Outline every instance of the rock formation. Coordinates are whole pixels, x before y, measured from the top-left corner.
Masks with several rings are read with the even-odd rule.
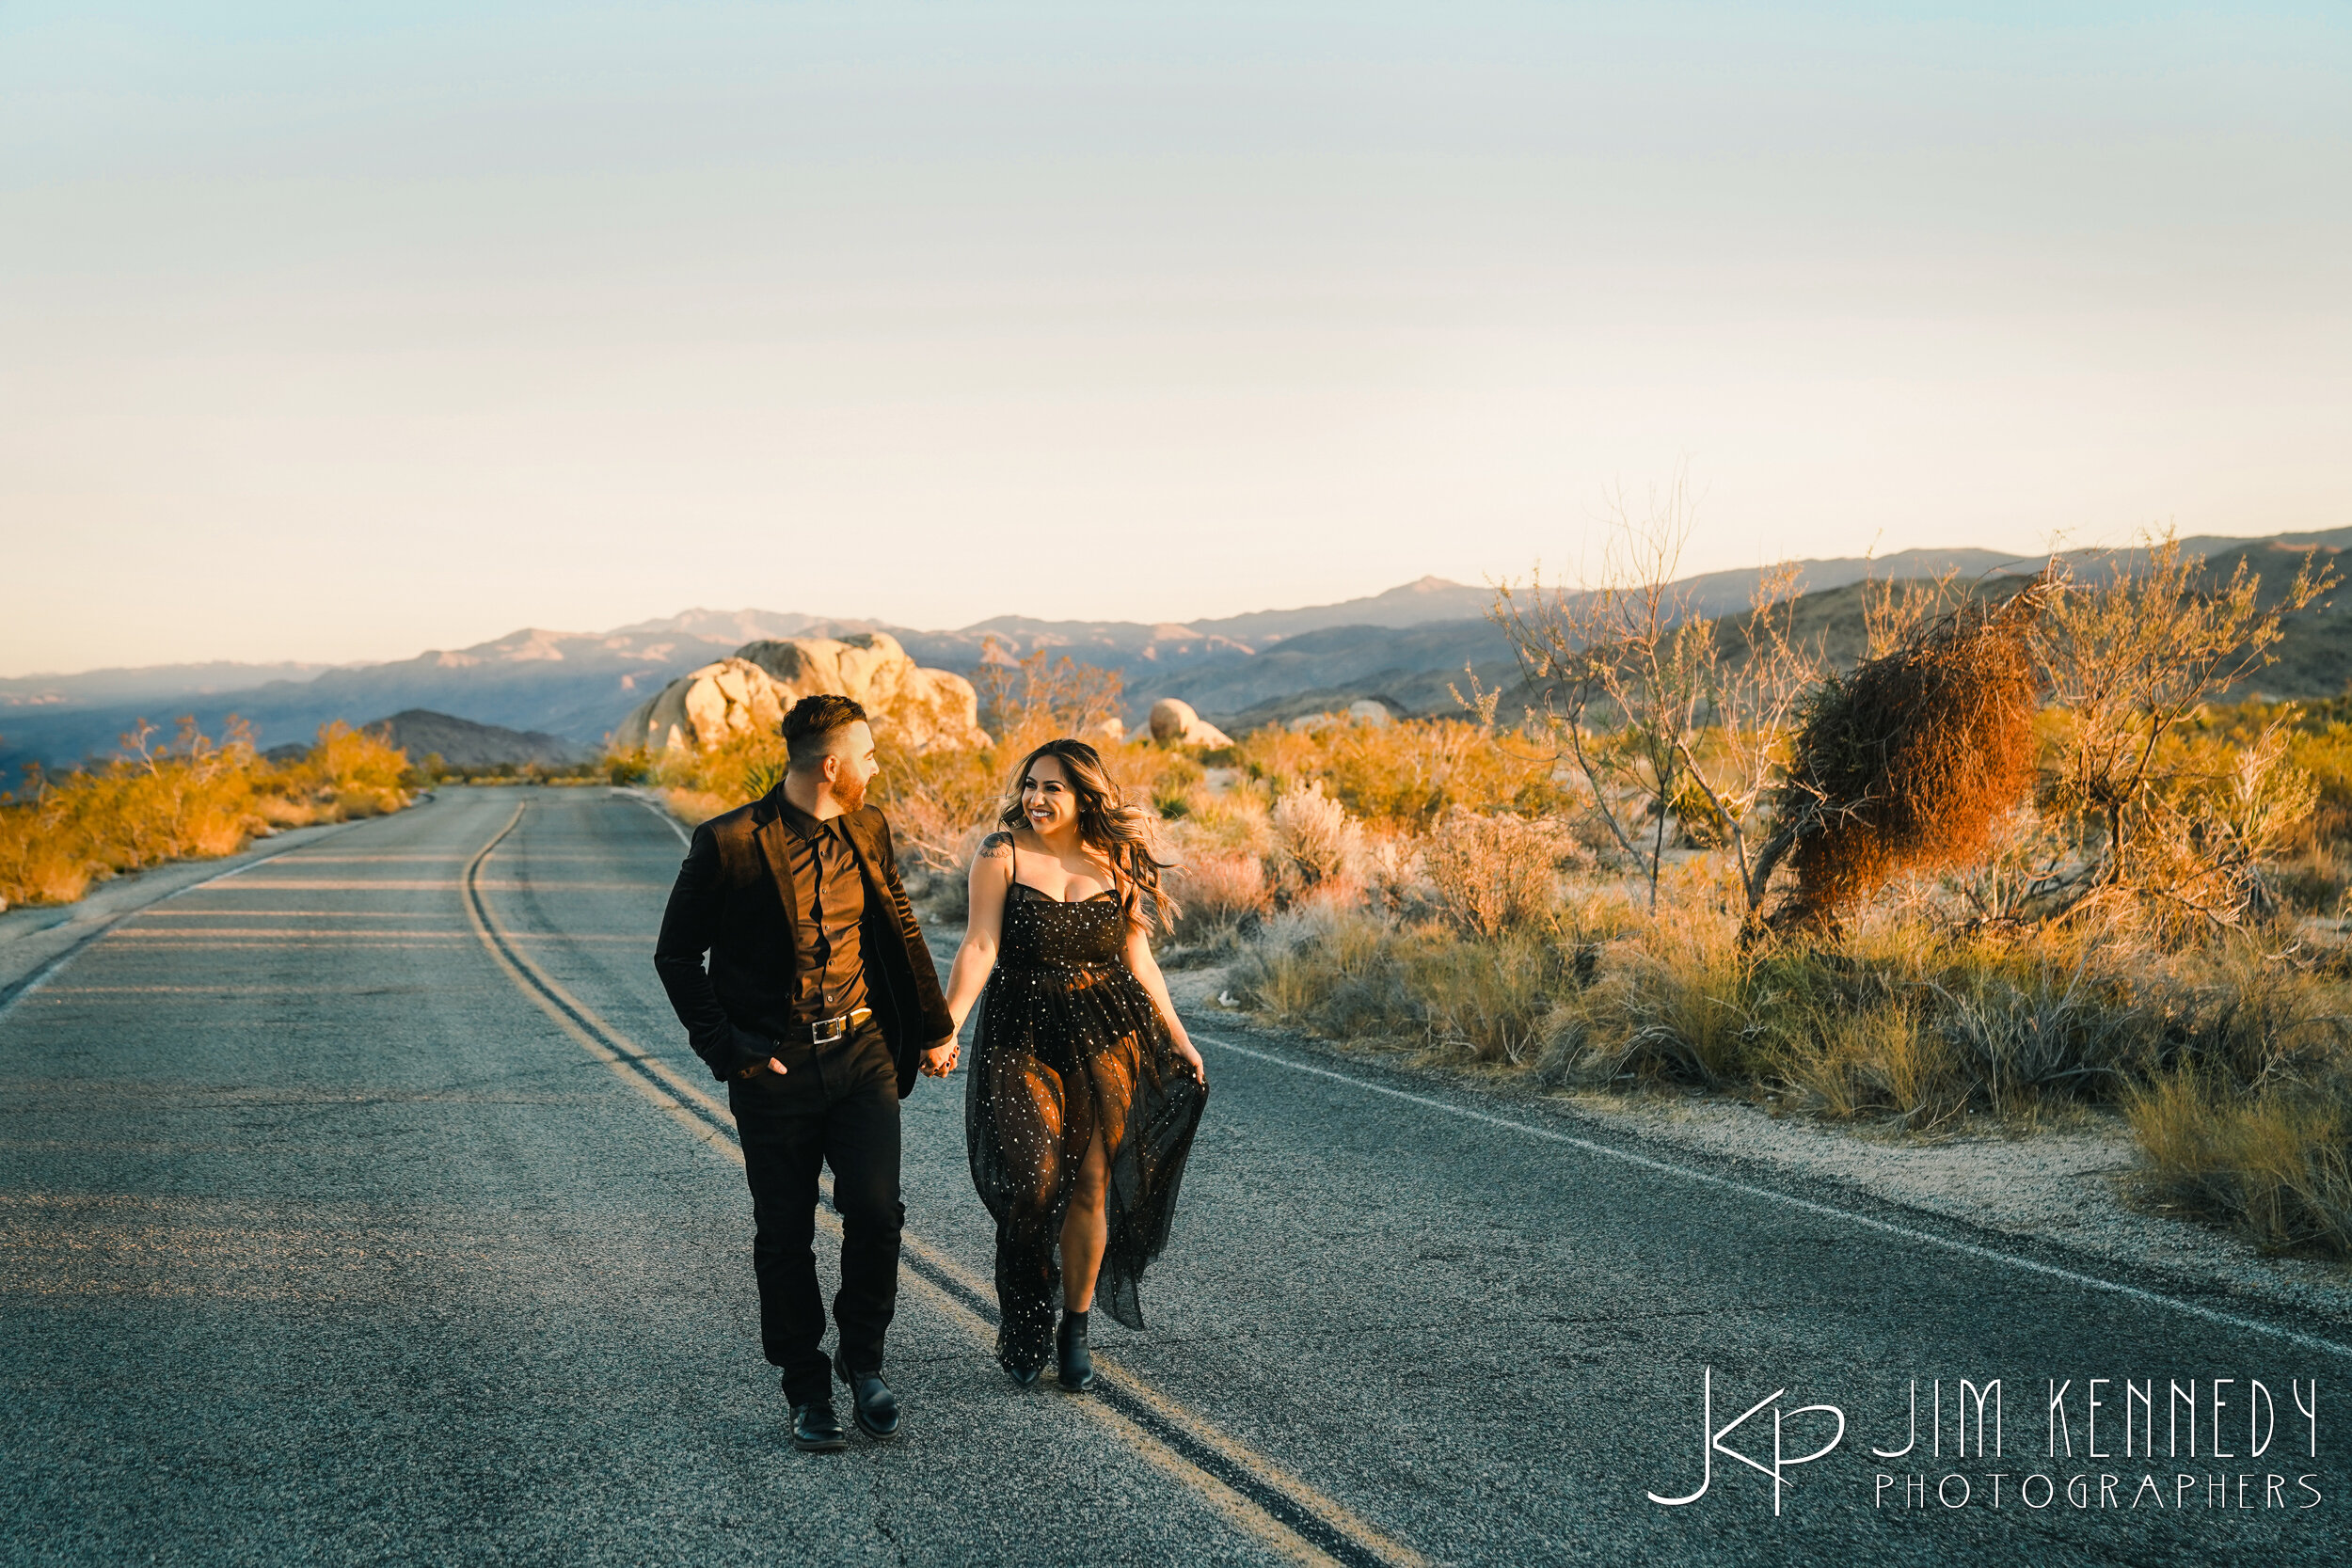
[[[707,750],[738,735],[774,730],[790,705],[803,696],[827,691],[848,695],[864,705],[879,728],[917,750],[985,746],[989,736],[977,726],[977,696],[969,680],[946,671],[918,668],[893,638],[879,632],[840,639],[793,639],[753,641],[727,657],[691,671],[634,709],[614,729],[608,744],[615,751]]]
[[[1149,717],[1149,728],[1153,739],[1163,745],[1183,745],[1219,748],[1232,745],[1232,739],[1216,726],[1201,719],[1188,704],[1175,698],[1164,698],[1153,705]]]

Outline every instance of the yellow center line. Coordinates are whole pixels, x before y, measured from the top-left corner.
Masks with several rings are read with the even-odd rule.
[[[732,1109],[704,1087],[641,1048],[534,963],[501,945],[512,937],[487,924],[486,909],[470,896],[462,901],[476,935],[507,977],[569,1037],[696,1138],[739,1168],[744,1163],[743,1151],[687,1108],[690,1104],[733,1126]],[[1098,1373],[1123,1393],[1264,1484],[1284,1494],[1366,1552],[1399,1568],[1428,1568],[1424,1556],[1388,1536],[1305,1481],[1218,1430],[1204,1418],[1110,1359],[1097,1355]],[[1338,1561],[1250,1498],[1185,1458],[1111,1406],[1099,1401],[1073,1401],[1078,1410],[1103,1426],[1130,1449],[1193,1491],[1243,1531],[1291,1561],[1339,1568]],[[912,1288],[993,1351],[996,1330],[983,1316],[917,1272],[902,1276]],[[916,1259],[977,1296],[986,1297],[993,1289],[951,1257],[906,1231],[901,1243]],[[526,802],[466,865],[465,883],[477,887],[476,872],[522,817]],[[839,1237],[840,1220],[820,1207],[818,1219],[828,1234]],[[626,1056],[580,1026],[584,1023],[628,1049]],[[660,1079],[659,1088],[631,1066]]]
[[[261,908],[243,906],[231,909],[209,910],[199,907],[184,906],[173,908],[154,908],[139,911],[137,918],[141,921],[194,919],[322,918],[328,919],[381,919],[405,920],[417,918],[416,911]]]

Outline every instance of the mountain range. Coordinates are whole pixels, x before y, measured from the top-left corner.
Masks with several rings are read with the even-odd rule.
[[[460,650],[430,650],[408,659],[351,666],[194,664],[0,679],[0,767],[10,776],[26,762],[56,767],[105,752],[141,717],[167,723],[188,714],[212,734],[233,713],[248,721],[263,747],[305,741],[328,720],[358,722],[420,708],[594,749],[627,710],[675,677],[758,639],[887,631],[921,664],[968,673],[987,659],[1050,649],[1122,673],[1132,724],[1161,696],[1178,696],[1230,730],[1373,697],[1400,713],[1449,712],[1466,665],[1491,686],[1516,675],[1507,643],[1485,618],[1492,590],[1426,578],[1366,598],[1175,624],[1049,621],[1007,615],[946,632],[793,612],[695,610],[590,634],[527,628]],[[1874,578],[2030,574],[2042,563],[1968,547],[1799,562],[1803,589],[1820,594]],[[2334,617],[2321,616],[2285,649],[2275,695],[2334,694],[2352,674],[2352,633],[2337,647]],[[2331,557],[2352,545],[2352,529],[2258,539],[2198,537],[2182,546],[2224,573],[2242,556],[2272,581],[2312,549]],[[1710,616],[1743,610],[1763,568],[1694,575],[1677,584],[1694,613]],[[2100,558],[2083,557],[2082,570],[2096,573]]]

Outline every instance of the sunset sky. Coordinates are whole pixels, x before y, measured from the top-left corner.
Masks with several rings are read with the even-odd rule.
[[[122,6],[0,5],[0,674],[201,658],[383,659],[534,626],[589,629],[707,604],[958,626],[993,614],[1170,620],[1362,595],[1430,572],[1464,580],[1577,561],[1614,487],[1639,494],[1684,467],[1703,497],[1690,570],[1915,546],[2099,543],[2169,521],[2185,532],[2260,533],[2352,525],[2352,7],[1194,4]]]

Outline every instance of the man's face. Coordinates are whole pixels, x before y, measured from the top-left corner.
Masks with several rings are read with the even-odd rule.
[[[847,812],[858,811],[866,802],[868,784],[879,770],[873,736],[868,722],[858,720],[844,729],[838,750],[825,760],[834,800]]]

